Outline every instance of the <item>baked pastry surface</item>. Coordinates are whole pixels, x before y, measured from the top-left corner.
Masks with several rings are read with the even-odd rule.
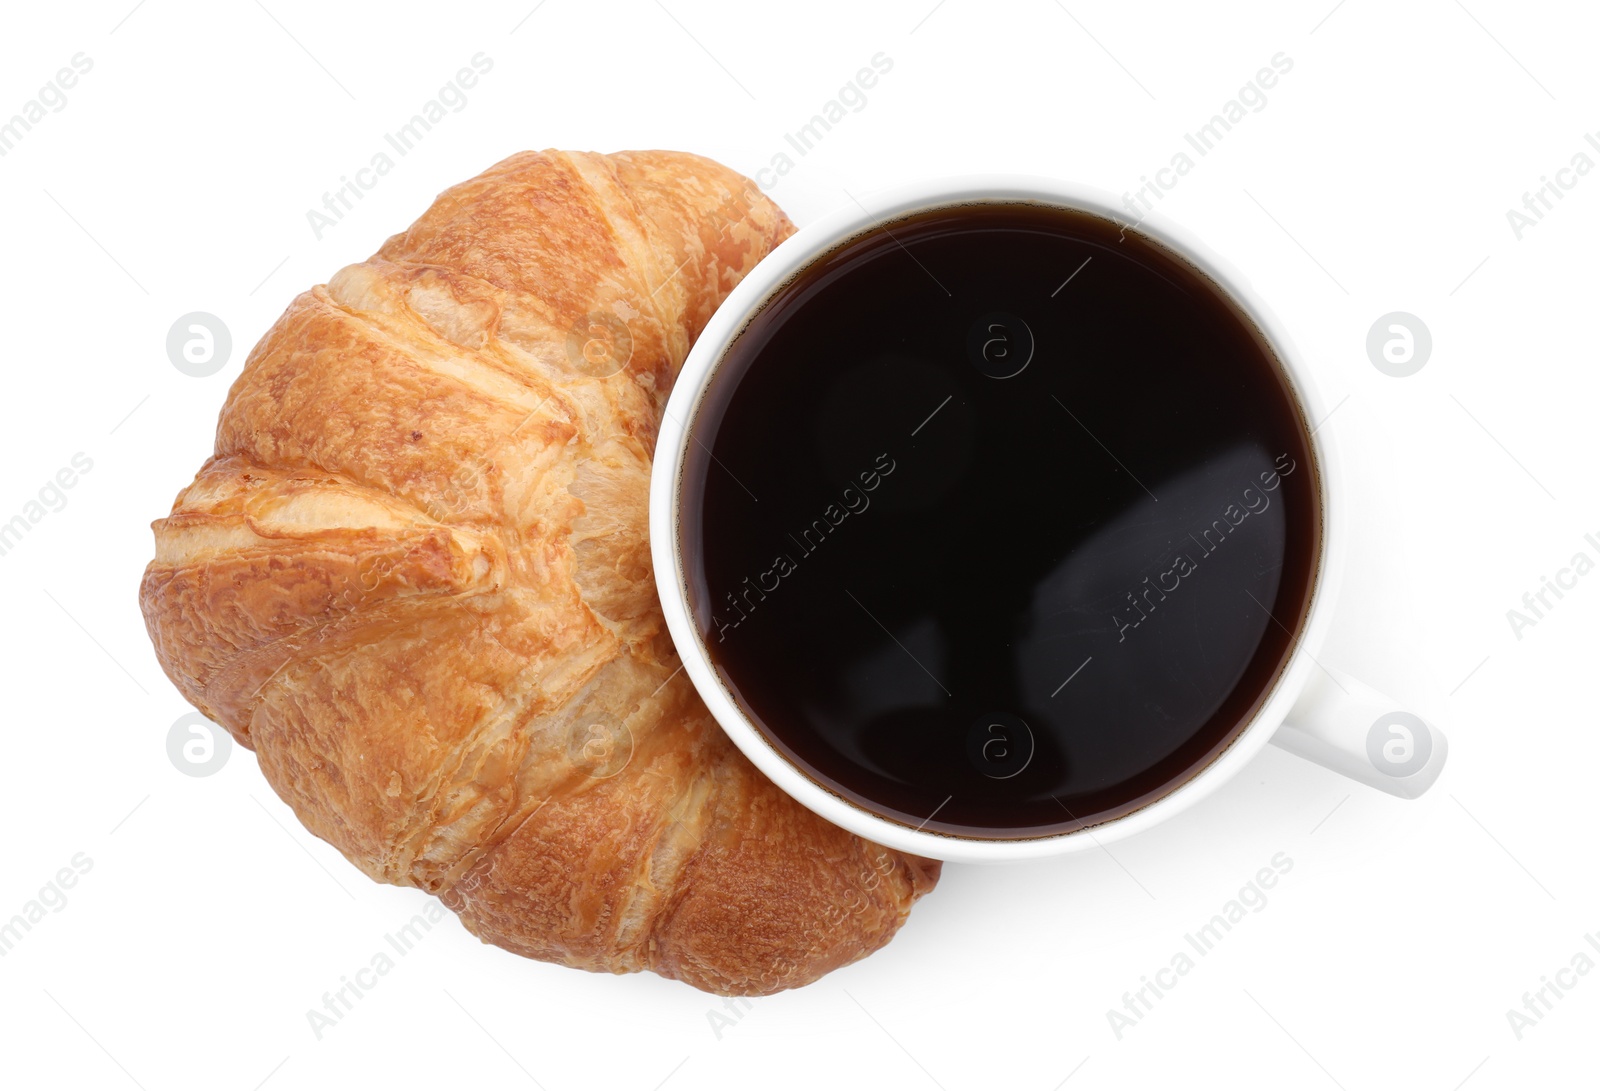
[[[659,417],[689,347],[725,294],[793,227],[745,178],[704,158],[669,152],[592,153],[520,153],[450,191],[373,257],[298,297],[251,353],[222,410],[214,453],[155,529],[156,555],[141,583],[141,606],[161,664],[185,697],[257,754],[263,774],[306,826],[374,879],[436,893],[478,937],[523,955],[600,972],[653,971],[719,994],[759,995],[806,983],[885,944],[937,878],[939,864],[872,845],[825,822],[780,792],[726,739],[681,671],[657,601],[648,543],[647,484]]]

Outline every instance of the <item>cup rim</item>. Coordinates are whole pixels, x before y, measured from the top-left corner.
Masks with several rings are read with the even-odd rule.
[[[999,174],[934,178],[869,193],[803,227],[768,254],[730,293],[697,338],[676,380],[661,420],[651,477],[649,519],[652,560],[662,610],[686,673],[723,731],[761,771],[791,797],[825,819],[873,842],[922,856],[957,862],[994,862],[1040,858],[1095,847],[1146,830],[1196,804],[1237,773],[1270,739],[1319,665],[1314,656],[1325,639],[1344,566],[1342,481],[1332,433],[1320,427],[1330,415],[1302,356],[1285,329],[1244,276],[1192,233],[1155,212],[1132,224],[1112,195],[1095,187],[1055,178]],[[1310,604],[1285,663],[1248,724],[1210,762],[1154,800],[1126,814],[1070,832],[1020,839],[992,839],[917,829],[869,811],[827,789],[795,766],[749,721],[717,675],[690,615],[678,533],[684,452],[705,391],[728,347],[768,302],[815,259],[852,237],[903,216],[942,207],[974,203],[1038,203],[1101,215],[1166,246],[1215,282],[1256,326],[1274,352],[1310,429],[1309,442],[1320,486],[1321,539]]]

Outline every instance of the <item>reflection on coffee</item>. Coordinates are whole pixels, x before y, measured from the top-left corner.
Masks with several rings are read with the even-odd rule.
[[[1308,609],[1321,545],[1319,482],[1305,418],[1263,336],[1209,278],[1159,244],[1097,216],[1028,204],[984,202],[919,213],[855,237],[807,266],[751,320],[719,363],[694,418],[683,471],[680,536],[692,616],[723,684],[765,737],[817,783],[875,813],[929,831],[1005,839],[1060,833],[1129,813],[1197,773],[1236,737],[1273,685]]]

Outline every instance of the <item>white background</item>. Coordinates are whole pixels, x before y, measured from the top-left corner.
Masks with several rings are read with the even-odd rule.
[[[0,919],[20,910],[79,852],[93,867],[0,962],[0,1080],[13,1086],[312,1088],[441,1082],[557,1089],[864,1086],[1031,1089],[1178,1086],[1430,1089],[1593,1086],[1600,971],[1584,979],[1518,1040],[1506,1016],[1598,933],[1596,666],[1600,573],[1585,578],[1518,640],[1505,615],[1597,535],[1595,271],[1600,172],[1587,176],[1518,241],[1505,213],[1581,150],[1600,122],[1593,8],[1506,0],[1167,4],[1074,0],[716,3],[701,1],[429,3],[121,2],[8,6],[0,16],[0,120],[82,51],[94,68],[0,163],[6,375],[0,447],[0,521],[11,518],[79,451],[94,467],[1,563],[6,721],[0,817],[8,834]],[[209,450],[217,410],[246,353],[295,292],[366,256],[446,187],[525,147],[692,149],[752,174],[880,51],[893,71],[770,192],[802,224],[865,190],[935,174],[1008,170],[1062,176],[1121,193],[1161,166],[1277,52],[1294,68],[1161,203],[1251,279],[1309,357],[1349,463],[1356,557],[1326,661],[1366,679],[1450,735],[1451,762],[1429,796],[1400,802],[1270,748],[1242,776],[1176,822],[1103,851],[1004,869],[953,866],[887,949],[806,989],[756,1001],[714,1028],[721,1001],[647,974],[615,979],[527,961],[477,943],[450,916],[319,1041],[305,1018],[426,901],[418,892],[375,886],[297,824],[241,749],[210,778],[182,776],[166,756],[167,729],[188,709],[157,667],[135,603],[150,530]],[[480,50],[494,69],[343,221],[316,240],[306,214]],[[1278,852],[1294,867],[1254,912],[1119,1041],[1106,1017]],[[228,366],[208,379],[181,375],[165,355],[167,328],[191,310],[222,317],[236,342]],[[1418,375],[1390,379],[1366,358],[1368,327],[1395,309],[1416,313],[1433,332],[1433,356]]]

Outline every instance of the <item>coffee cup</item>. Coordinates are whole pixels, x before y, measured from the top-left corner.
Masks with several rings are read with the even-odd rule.
[[[1294,341],[1243,276],[1186,230],[1157,215],[1129,225],[1121,219],[1120,205],[1112,196],[1073,182],[1008,176],[931,180],[864,197],[801,229],[764,260],[733,290],[698,337],[665,407],[650,489],[652,561],[668,627],[686,671],[724,731],[752,762],[794,799],[834,823],[876,843],[946,861],[995,862],[1040,857],[1102,845],[1170,820],[1238,774],[1268,741],[1368,786],[1402,797],[1417,797],[1437,780],[1448,750],[1444,734],[1396,702],[1331,666],[1320,656],[1339,598],[1351,517],[1341,492],[1341,466],[1332,431],[1322,427],[1328,410]],[[1282,646],[1243,705],[1249,706],[1202,758],[1139,797],[1099,816],[1074,814],[1063,802],[1070,828],[1009,829],[1002,833],[948,820],[958,807],[936,806],[919,822],[916,813],[832,782],[783,739],[784,726],[757,715],[748,696],[758,679],[732,674],[722,647],[730,633],[735,640],[747,639],[707,606],[702,552],[716,530],[698,519],[706,480],[713,472],[730,494],[735,482],[756,503],[755,496],[735,470],[718,462],[711,434],[739,405],[732,394],[755,373],[752,369],[729,377],[734,348],[778,320],[772,316],[810,303],[853,255],[879,244],[883,252],[904,251],[903,276],[914,277],[912,262],[946,295],[941,299],[929,284],[933,325],[947,322],[951,330],[949,358],[964,350],[975,371],[959,378],[961,384],[1013,383],[1007,390],[1019,389],[1014,377],[1034,368],[1032,381],[1044,374],[1050,344],[1045,331],[1109,319],[1104,306],[1079,312],[1070,321],[1058,317],[1046,321],[1013,312],[1057,313],[1073,299],[1065,293],[1092,268],[1100,278],[1116,265],[1120,246],[1172,258],[1216,294],[1216,301],[1253,329],[1303,426],[1303,452],[1311,461],[1295,479],[1305,590],[1293,614],[1250,596],[1266,615],[1254,617],[1251,631]],[[957,734],[964,732],[967,757],[983,769],[985,800],[1003,800],[1009,784],[1023,785],[1022,774],[1045,739],[1033,708],[1059,698],[1072,676],[1046,698],[1049,686],[1010,684],[1013,702],[1029,707],[963,713],[965,720],[947,732],[936,719],[959,698],[915,653],[918,645],[909,628],[887,623],[872,610],[873,592],[819,581],[813,589],[778,588],[777,577],[767,571],[745,581],[743,598],[727,593],[740,622],[758,616],[770,628],[782,617],[756,608],[783,594],[792,613],[818,597],[837,597],[838,607],[869,635],[875,622],[884,653],[894,655],[891,640],[908,659],[897,663],[914,680],[913,662],[945,696],[930,689],[923,704],[901,710],[925,734],[928,748],[961,749]],[[1047,299],[996,309],[994,299],[966,288],[963,298],[944,283],[956,284],[951,252],[939,249],[961,232],[926,227],[943,215],[980,217],[999,209],[998,224],[1006,215],[1039,213],[1113,226],[1090,231],[1099,241],[1085,253],[1103,257],[1097,269],[1087,259],[1077,270],[1062,270],[1065,282]],[[1165,520],[1180,531],[1171,511],[1181,508],[1182,483],[1146,486],[1124,463],[1140,464],[1138,439],[1119,436],[1114,443],[1098,422],[1109,415],[1078,401],[1049,394],[1065,415],[1053,426],[1072,436],[1085,461],[1099,447],[1108,459],[1092,471],[1131,498],[1117,503],[1147,503],[1131,487],[1135,481],[1148,497],[1145,520]],[[1085,645],[1091,653],[1079,669],[1087,671],[1100,654],[1103,663],[1130,640],[1155,640],[1134,630],[1153,632],[1164,623],[1170,630],[1164,639],[1179,640],[1176,621],[1184,609],[1197,610],[1198,591],[1189,603],[1169,603],[1181,581],[1170,567],[1126,593],[1126,613],[1110,616],[1102,630],[1092,634],[1101,645]],[[886,451],[877,467],[865,465],[858,481],[848,478],[862,500],[860,509],[850,506],[848,491],[840,509],[865,512],[870,498],[865,495],[868,480],[879,479],[886,510],[928,502],[904,488],[898,496],[882,476],[883,465],[907,463]],[[957,436],[941,449],[924,421],[913,443],[926,464],[924,483],[942,466],[951,473],[972,473],[972,457],[957,465],[948,449],[966,441]],[[808,664],[803,654],[763,669],[785,671],[788,710],[776,719],[829,715],[808,710],[804,682]],[[875,534],[888,534],[888,515],[875,528],[866,512],[849,529],[855,536],[851,548],[870,552]],[[1093,741],[1048,755],[1061,779],[1083,764]],[[878,365],[870,373],[882,382],[920,382],[917,362]],[[1192,617],[1196,661],[1183,667],[1190,678],[1225,688],[1229,683],[1205,677],[1205,641]],[[1269,467],[1247,481],[1265,511],[1278,474]],[[1131,698],[1114,692],[1114,678],[1103,676],[1098,683],[1102,708],[1113,699]],[[1103,352],[1073,364],[1079,371],[1112,366]],[[1184,546],[1190,557],[1203,556],[1208,544],[1203,533]],[[1225,581],[1220,562],[1195,578]],[[954,387],[978,391],[984,397],[1001,386]],[[1237,617],[1248,618],[1252,608],[1240,598]],[[762,366],[759,354],[741,365],[748,370]],[[894,733],[890,719],[869,730]],[[1126,528],[1122,543],[1145,541]],[[1279,516],[1288,502],[1288,489],[1279,494]],[[1120,728],[1112,722],[1095,729],[1115,734]],[[860,615],[850,612],[842,595],[849,595]],[[788,534],[799,551],[810,543]],[[1062,661],[1063,676],[1078,655]],[[938,267],[938,253],[947,255],[947,268]],[[947,411],[952,430],[960,413]],[[956,335],[966,333],[961,349],[954,346]],[[939,389],[930,388],[926,399],[931,404]],[[968,408],[964,421],[983,409]]]

